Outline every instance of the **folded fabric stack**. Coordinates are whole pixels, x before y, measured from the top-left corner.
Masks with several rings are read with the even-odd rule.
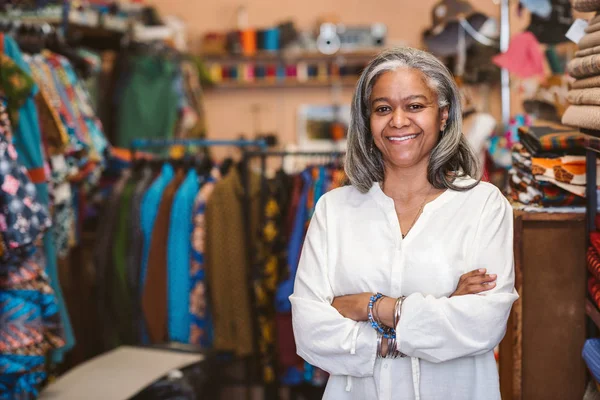
[[[573,9],[584,12],[596,11],[597,15],[590,20],[588,25],[585,29],[585,34],[578,43],[579,51],[575,52],[575,57],[567,64],[567,72],[577,80],[571,86],[568,96],[569,106],[562,117],[562,124],[594,131],[600,131],[600,0],[574,0]]]
[[[536,126],[524,126],[519,129],[519,137],[520,143],[514,145],[512,151],[512,167],[509,172],[509,194],[513,201],[527,206],[556,207],[576,207],[585,205],[586,186],[586,166],[584,152],[587,144],[585,135],[571,128],[553,123],[538,121]]]

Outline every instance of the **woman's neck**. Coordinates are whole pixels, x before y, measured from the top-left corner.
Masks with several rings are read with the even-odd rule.
[[[395,200],[405,203],[410,203],[416,197],[420,198],[430,192],[432,187],[427,178],[427,165],[423,166],[415,166],[412,168],[386,168],[384,180],[382,184],[382,189],[385,194]]]

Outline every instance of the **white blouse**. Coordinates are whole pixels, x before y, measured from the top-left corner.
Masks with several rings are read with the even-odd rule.
[[[514,288],[513,239],[513,216],[511,206],[496,187],[487,183],[481,183],[472,189],[464,192],[448,190],[427,205],[406,238],[402,238],[393,200],[385,195],[377,183],[365,195],[350,186],[337,189],[325,194],[318,203],[305,240],[291,300],[294,331],[298,354],[308,362],[331,373],[323,399],[466,400],[500,400],[499,378],[493,350],[504,336],[511,307],[518,296]],[[407,296],[403,306],[401,319],[396,327],[399,350],[410,357],[393,359],[376,358],[377,333],[368,322],[357,322],[343,317],[331,304],[335,296],[377,291],[392,297]],[[461,275],[478,268],[486,268],[489,274],[498,274],[496,288],[482,294],[448,297],[456,288]],[[462,179],[458,184],[474,183],[472,179]]]

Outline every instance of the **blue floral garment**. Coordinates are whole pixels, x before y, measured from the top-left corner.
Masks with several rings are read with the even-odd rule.
[[[35,185],[30,181],[24,166],[19,163],[17,152],[11,141],[11,128],[4,103],[0,101],[0,243],[2,252],[0,258],[0,399],[28,399],[36,397],[39,386],[46,376],[44,370],[45,358],[49,351],[64,346],[63,331],[55,294],[52,289],[45,271],[44,253],[35,249],[43,234],[51,225],[47,209],[36,200],[37,191]]]

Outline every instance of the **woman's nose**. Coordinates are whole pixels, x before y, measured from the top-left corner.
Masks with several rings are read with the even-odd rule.
[[[406,126],[410,124],[410,122],[407,113],[403,110],[399,108],[393,111],[390,122],[390,126],[396,128],[401,128]]]

